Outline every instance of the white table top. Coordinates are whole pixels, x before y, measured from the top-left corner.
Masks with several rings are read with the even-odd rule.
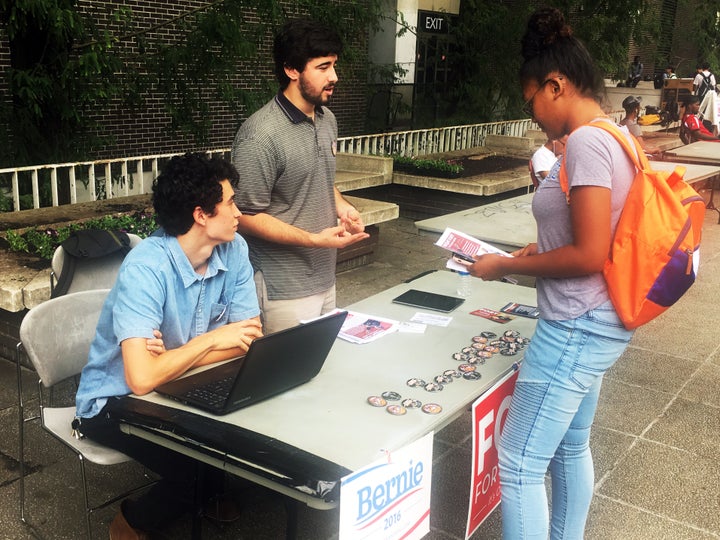
[[[720,165],[720,142],[704,141],[699,141],[685,146],[679,147],[666,151],[664,155],[674,161],[692,163],[698,163],[716,165]]]
[[[441,391],[432,393],[405,385],[408,378],[419,377],[428,381],[445,370],[457,368],[459,363],[450,356],[471,343],[472,337],[487,329],[501,335],[504,330],[518,330],[523,336],[532,337],[536,320],[518,317],[504,325],[469,314],[472,310],[482,307],[497,309],[512,301],[534,305],[536,301],[535,289],[498,282],[485,282],[473,278],[473,294],[466,302],[450,314],[452,321],[448,327],[428,326],[424,334],[395,333],[363,345],[337,340],[320,374],[308,383],[268,400],[222,417],[208,416],[272,437],[352,470],[362,468],[382,456],[382,450],[398,449],[428,433],[440,429],[460,415],[480,395],[522,358],[522,352],[515,356],[495,355],[477,369],[483,376],[479,381],[456,379]],[[402,284],[350,306],[353,311],[407,322],[419,309],[391,303],[392,298],[411,288],[455,295],[458,275],[440,270],[407,284]],[[370,406],[366,398],[389,390],[397,391],[403,397],[441,404],[443,411],[437,415],[430,415],[412,408],[403,416],[393,416],[384,409]],[[152,393],[141,399],[202,414],[198,411]]]
[[[455,229],[492,244],[502,249],[511,250],[523,247],[529,243],[536,241],[537,233],[536,224],[531,211],[532,192],[523,195],[449,214],[415,222],[416,227],[423,232],[440,234],[448,227]]]

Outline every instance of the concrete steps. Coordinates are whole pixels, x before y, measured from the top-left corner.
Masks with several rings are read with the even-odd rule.
[[[340,153],[336,156],[337,168],[335,185],[341,193],[349,192],[391,184],[393,180],[393,163],[391,158]],[[373,225],[399,217],[399,208],[397,204],[370,199],[346,195],[346,199],[358,209],[366,226]]]

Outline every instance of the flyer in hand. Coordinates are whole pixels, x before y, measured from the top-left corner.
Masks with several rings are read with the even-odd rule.
[[[510,314],[518,315],[520,316],[537,319],[540,314],[539,310],[537,306],[528,305],[514,302],[511,302],[502,307],[500,311]]]
[[[489,254],[495,254],[508,257],[512,257],[512,255],[488,243],[461,232],[447,227],[435,244],[456,254],[471,258],[478,255]],[[463,270],[465,265],[455,262],[451,257],[446,266],[452,270]]]

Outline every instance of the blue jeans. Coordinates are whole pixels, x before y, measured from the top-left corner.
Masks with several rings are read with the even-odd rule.
[[[526,539],[547,539],[549,526],[551,539],[582,539],[594,485],[594,475],[589,439],[603,376],[625,349],[633,333],[624,328],[611,304],[607,302],[575,319],[563,321],[540,320],[521,367],[499,446],[499,463],[502,498],[503,537],[507,540]],[[550,523],[544,479],[548,468],[551,472],[552,490],[552,519]]]

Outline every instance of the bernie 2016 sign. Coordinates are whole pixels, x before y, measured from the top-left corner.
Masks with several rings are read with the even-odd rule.
[[[340,540],[376,539],[380,540],[419,539],[429,532],[433,434],[431,433],[399,450],[394,451],[376,462],[342,479],[340,501]]]

